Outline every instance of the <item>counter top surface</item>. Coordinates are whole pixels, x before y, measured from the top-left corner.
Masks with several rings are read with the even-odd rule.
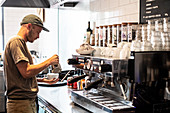
[[[64,113],[90,113],[90,112],[77,105],[75,105],[72,101],[70,97],[70,90],[67,86],[63,86],[49,87],[39,86],[39,91],[38,95],[41,99],[42,98],[52,105],[61,112]]]

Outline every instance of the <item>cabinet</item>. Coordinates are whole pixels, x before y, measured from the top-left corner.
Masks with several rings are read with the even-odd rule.
[[[51,104],[45,100],[45,99],[40,96],[38,96],[39,109],[39,113],[62,113],[60,111]]]

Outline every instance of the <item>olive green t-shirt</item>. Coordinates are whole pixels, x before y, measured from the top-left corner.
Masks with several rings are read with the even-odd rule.
[[[18,63],[22,61],[25,61],[31,63],[29,64],[33,64],[33,61],[30,53],[27,47],[26,42],[22,38],[18,36],[15,36],[9,40],[6,46],[4,53],[4,72],[6,87],[6,94],[8,97],[9,98],[15,98],[19,99],[22,98],[33,99],[37,96],[38,88],[36,77],[34,77],[27,79],[23,78],[23,77],[20,73],[16,65]]]

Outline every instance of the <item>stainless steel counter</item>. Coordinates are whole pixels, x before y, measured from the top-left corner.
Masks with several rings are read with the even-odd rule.
[[[75,105],[72,101],[70,97],[70,89],[66,86],[59,86],[51,87],[39,86],[39,91],[38,95],[39,99],[45,101],[45,103],[46,103],[50,106],[56,110],[54,111],[58,111],[64,113],[90,113],[90,112],[77,105]]]

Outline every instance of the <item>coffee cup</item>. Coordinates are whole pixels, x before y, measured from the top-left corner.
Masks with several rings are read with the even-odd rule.
[[[46,75],[47,79],[51,80],[49,79],[55,79],[53,78],[57,79],[59,77],[59,73],[49,73]]]

